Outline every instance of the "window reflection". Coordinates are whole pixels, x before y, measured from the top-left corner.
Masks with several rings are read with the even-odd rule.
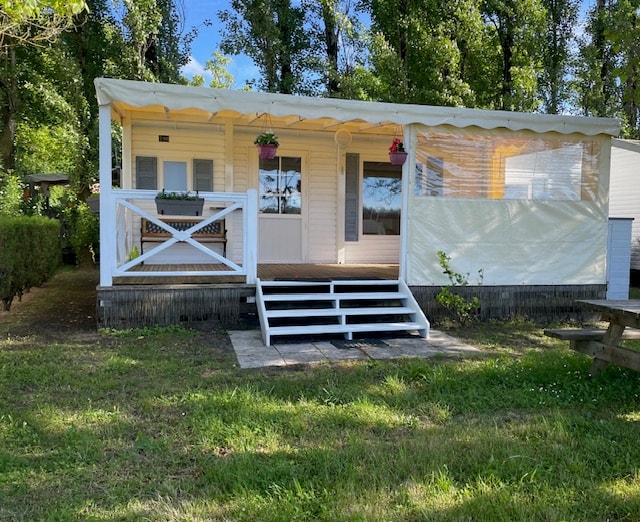
[[[301,194],[301,158],[276,156],[272,159],[260,159],[259,170],[259,204],[260,212],[272,214],[300,214],[302,201]]]
[[[401,180],[402,167],[380,162],[364,162],[363,175],[363,235],[400,235]]]

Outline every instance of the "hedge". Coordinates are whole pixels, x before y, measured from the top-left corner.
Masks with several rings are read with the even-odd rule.
[[[0,298],[4,304],[4,309],[8,311],[15,296],[21,297],[23,293],[33,287],[41,285],[51,277],[60,263],[61,257],[60,226],[59,221],[43,217],[14,217],[0,216]]]

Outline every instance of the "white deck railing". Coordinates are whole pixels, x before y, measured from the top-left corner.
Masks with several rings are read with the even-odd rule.
[[[114,277],[202,276],[244,276],[247,284],[255,284],[257,275],[257,191],[252,189],[244,193],[212,192],[200,192],[199,196],[205,198],[205,205],[216,204],[222,208],[216,207],[211,215],[203,217],[201,222],[184,231],[177,230],[161,220],[161,216],[151,213],[140,207],[142,202],[155,199],[157,191],[111,189],[101,193],[100,234],[100,282],[101,286],[112,286]],[[211,265],[226,265],[224,270],[148,270],[148,266],[142,271],[132,269],[168,249],[178,242],[185,242],[212,259]],[[238,219],[234,219],[231,241],[242,241],[242,259],[239,263],[208,248],[192,237],[193,233],[215,221],[230,218],[239,214],[241,223],[241,232],[238,231]],[[129,254],[139,239],[134,231],[134,224],[137,220],[136,216],[149,220],[167,231],[171,236],[154,248],[132,259]],[[231,248],[226,251],[237,252],[238,248]]]

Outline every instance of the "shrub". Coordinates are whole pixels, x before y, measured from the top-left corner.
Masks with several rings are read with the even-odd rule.
[[[3,302],[5,310],[9,310],[14,297],[21,297],[25,291],[35,286],[39,286],[51,277],[59,264],[61,256],[60,241],[60,226],[57,220],[41,217],[14,217],[0,216],[0,267],[0,298]]]
[[[465,274],[461,274],[454,271],[451,267],[451,258],[444,251],[438,251],[439,263],[444,272],[448,277],[450,284],[443,287],[436,296],[436,301],[453,314],[461,325],[465,325],[472,319],[478,316],[480,306],[480,302],[478,296],[468,299],[456,293],[451,289],[455,287],[468,286],[469,273]],[[479,284],[482,285],[483,273],[482,269],[478,270]]]

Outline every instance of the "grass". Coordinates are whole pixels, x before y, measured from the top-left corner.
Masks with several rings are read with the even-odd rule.
[[[594,378],[588,377],[589,359],[542,335],[540,327],[524,322],[482,325],[452,332],[484,349],[484,356],[466,360],[403,360],[325,365],[292,369],[239,370],[225,335],[172,328],[93,333],[44,340],[37,334],[14,334],[10,319],[0,323],[0,520],[235,521],[347,520],[352,521],[485,520],[638,520],[640,516],[640,446],[638,442],[640,375],[612,366]]]

